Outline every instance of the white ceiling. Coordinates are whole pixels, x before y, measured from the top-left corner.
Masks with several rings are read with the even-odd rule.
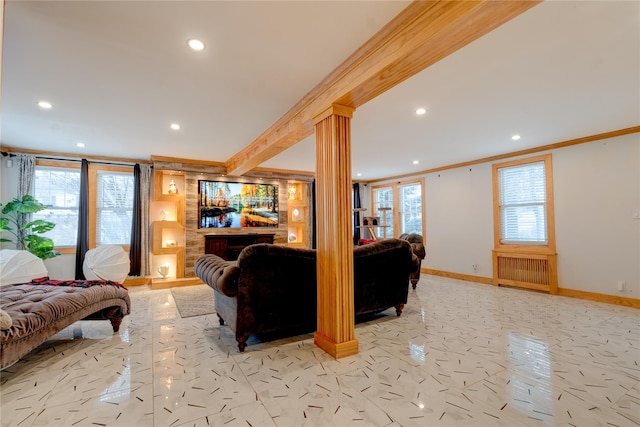
[[[2,116],[0,140],[4,146],[34,150],[141,159],[154,155],[223,162],[251,142],[409,3],[394,1],[246,1],[28,1],[6,0],[2,73]],[[640,121],[640,1],[547,1],[528,11],[356,110],[352,123],[352,171],[363,175],[357,179],[373,179],[404,174],[639,125]],[[314,140],[311,136],[260,166],[311,171],[315,168]],[[208,47],[200,53],[185,47],[189,38],[201,38]],[[44,112],[35,105],[41,98],[51,101],[55,108]],[[415,116],[416,107],[427,107],[426,116]],[[168,129],[171,122],[181,123],[180,132]],[[516,143],[510,139],[515,132],[523,137]],[[76,148],[76,142],[85,142],[86,148]]]

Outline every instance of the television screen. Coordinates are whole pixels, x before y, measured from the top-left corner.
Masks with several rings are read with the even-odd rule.
[[[278,185],[264,184],[199,180],[199,228],[223,228],[266,227],[278,227]]]

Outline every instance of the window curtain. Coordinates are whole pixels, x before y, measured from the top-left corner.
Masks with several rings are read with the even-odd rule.
[[[88,205],[88,196],[89,192],[88,185],[88,169],[89,163],[86,159],[82,159],[80,175],[80,196],[78,214],[78,228],[76,250],[75,273],[75,279],[80,280],[84,280],[83,265],[85,254],[88,250],[89,242],[89,231],[88,222],[89,218]]]
[[[26,195],[33,195],[33,184],[35,176],[35,169],[36,159],[34,155],[18,154],[16,156],[16,162],[18,169],[18,181],[17,198],[21,199]],[[17,247],[20,248],[24,239],[24,232],[21,228],[32,220],[32,214],[18,216],[17,221],[18,234],[17,239]]]
[[[146,276],[150,274],[148,237],[149,223],[149,197],[151,166],[136,164],[134,167],[134,192],[133,215],[130,249],[130,255],[131,267],[130,276]]]
[[[358,245],[360,241],[360,224],[360,216],[361,216],[359,211],[353,211],[353,225],[354,229],[353,234],[353,244]],[[360,185],[359,183],[353,183],[353,208],[356,209],[361,208]]]

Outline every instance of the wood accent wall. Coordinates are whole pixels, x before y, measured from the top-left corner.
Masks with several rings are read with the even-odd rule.
[[[352,225],[351,186],[351,151],[350,122],[353,109],[348,107],[333,105],[314,120],[316,132],[316,170],[317,182],[316,186],[317,244],[318,324],[314,339],[315,344],[335,358],[345,357],[358,353],[358,342],[355,338],[354,297],[354,275],[353,244],[351,235]]]

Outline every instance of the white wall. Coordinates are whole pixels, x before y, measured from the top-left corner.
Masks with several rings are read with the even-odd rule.
[[[491,164],[481,164],[463,168],[448,170],[426,175],[425,180],[426,231],[425,236],[428,255],[422,265],[437,270],[491,277],[492,266],[493,230],[491,225],[493,220],[492,201]],[[473,271],[472,264],[477,264],[478,268],[477,272]]]
[[[552,150],[557,254],[559,287],[640,299],[640,219],[633,218],[635,212],[640,210],[640,133]],[[488,278],[492,278],[493,221],[492,162],[425,175],[425,201],[427,257],[423,262],[423,267],[454,273],[475,275]],[[628,291],[617,291],[617,282],[625,280]],[[370,208],[371,186],[367,186],[369,205],[364,205]],[[478,272],[473,271],[472,264],[478,264]]]
[[[640,219],[632,217],[640,208],[640,135],[635,134],[554,151],[553,158],[559,283],[561,287],[636,298],[640,298]],[[618,280],[624,280],[631,292],[617,292]]]

